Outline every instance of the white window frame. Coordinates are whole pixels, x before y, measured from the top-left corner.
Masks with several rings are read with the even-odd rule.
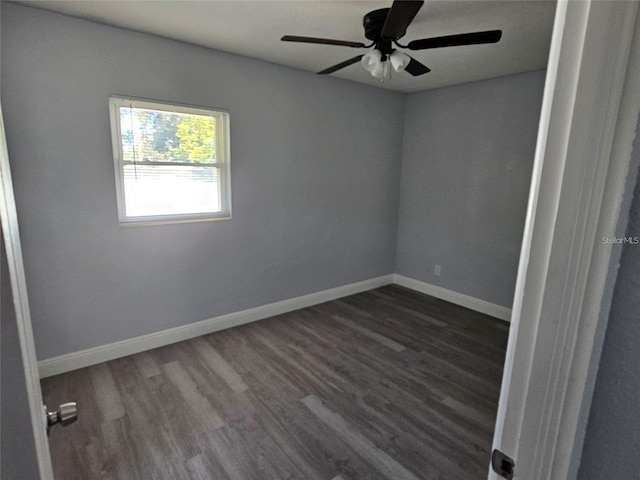
[[[117,203],[120,226],[137,226],[224,220],[231,219],[231,186],[230,163],[230,116],[228,111],[224,109],[188,105],[156,100],[145,99],[128,96],[109,95],[109,104],[114,162]],[[210,116],[216,118],[216,163],[203,166],[214,168],[218,168],[220,183],[220,212],[215,212],[137,216],[127,216],[126,211],[124,185],[124,166],[132,163],[124,161],[121,140],[121,131],[119,109],[122,107],[134,107],[166,112]],[[154,165],[165,165],[160,162],[147,162]],[[170,162],[171,166],[181,165],[180,163]],[[195,164],[185,164],[185,166],[191,166]]]

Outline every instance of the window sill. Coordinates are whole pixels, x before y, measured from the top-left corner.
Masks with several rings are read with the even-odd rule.
[[[221,214],[217,216],[213,216],[209,215],[205,216],[195,216],[191,215],[181,216],[156,217],[135,219],[120,219],[119,226],[127,228],[131,227],[150,226],[154,226],[174,224],[210,222],[216,221],[231,220],[232,218],[231,213],[227,214]]]

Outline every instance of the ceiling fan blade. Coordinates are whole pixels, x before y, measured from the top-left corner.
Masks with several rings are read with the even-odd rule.
[[[307,43],[320,44],[331,45],[346,46],[354,48],[360,48],[365,47],[365,43],[340,40],[330,39],[312,37],[298,36],[286,35],[281,38],[281,41],[294,42]]]
[[[485,44],[498,42],[501,38],[502,34],[502,30],[493,30],[489,31],[477,32],[438,37],[414,40],[408,43],[407,47],[412,50],[419,50],[466,45]]]
[[[431,70],[420,62],[411,57],[410,56],[410,61],[404,69],[413,76],[417,76],[425,74],[431,71]]]
[[[319,72],[316,74],[330,74],[360,61],[364,55],[359,55],[335,65]]]
[[[409,26],[424,3],[424,0],[395,0],[391,7],[384,24],[382,31],[382,36],[388,38],[397,40],[405,35],[407,27]]]

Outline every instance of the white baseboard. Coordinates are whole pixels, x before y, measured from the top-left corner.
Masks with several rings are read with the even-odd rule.
[[[97,347],[67,354],[38,362],[40,378],[44,378],[156,348],[221,330],[311,306],[380,287],[392,283],[393,274],[383,276],[335,288],[261,306],[208,319],[194,323]]]
[[[359,293],[393,283],[504,320],[509,322],[512,310],[498,305],[397,274],[391,274],[372,279],[261,306],[208,319],[194,323],[161,331],[40,361],[38,365],[40,379],[130,355],[248,323]]]
[[[393,274],[393,283],[444,300],[505,321],[509,322],[511,318],[511,309],[476,298],[407,277],[397,274]]]

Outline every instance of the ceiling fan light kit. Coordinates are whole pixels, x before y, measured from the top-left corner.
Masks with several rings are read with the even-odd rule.
[[[407,45],[400,45],[397,41],[406,34],[406,30],[424,3],[424,0],[395,0],[390,8],[378,9],[366,14],[363,19],[365,37],[373,42],[368,45],[359,42],[311,37],[307,37],[284,35],[281,41],[344,46],[355,48],[374,48],[366,54],[356,56],[319,72],[317,74],[329,74],[358,62],[374,77],[383,81],[391,78],[391,68],[396,72],[405,70],[414,77],[428,73],[430,69],[404,52],[397,50],[394,46],[411,50],[421,50],[457,46],[496,43],[501,39],[502,31],[496,30],[477,32],[414,40]]]
[[[375,49],[362,56],[361,62],[363,67],[370,72],[372,76],[383,81],[391,78],[391,68],[396,72],[404,70],[410,61],[410,57],[402,52],[395,50],[389,55],[385,57],[379,50]]]

